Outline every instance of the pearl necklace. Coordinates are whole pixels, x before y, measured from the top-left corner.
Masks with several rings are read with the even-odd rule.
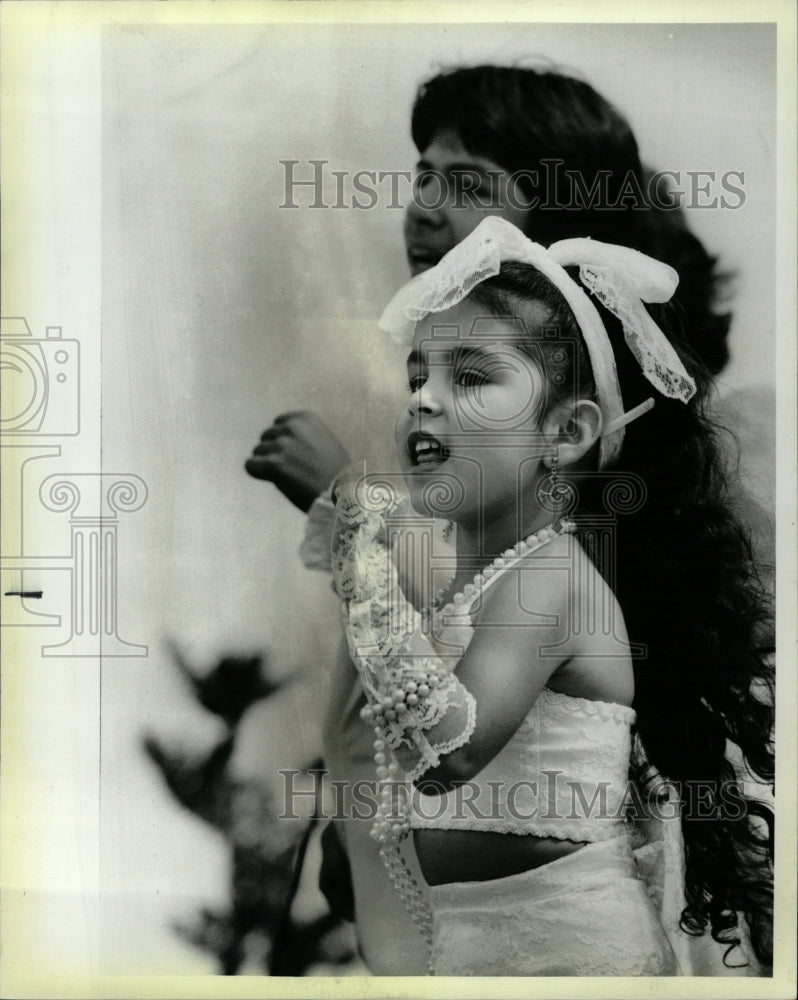
[[[422,615],[428,617],[435,614],[445,617],[472,605],[492,577],[527,555],[549,543],[561,534],[574,532],[576,527],[572,521],[561,520],[558,528],[554,526],[554,522],[529,535],[494,559],[485,569],[476,573],[471,582],[465,585],[462,590],[457,592],[443,608],[442,599],[454,579],[454,574],[439,591],[429,607],[422,610]]]

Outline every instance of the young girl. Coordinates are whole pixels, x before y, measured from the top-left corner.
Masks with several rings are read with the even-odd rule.
[[[414,515],[404,509],[386,476],[338,483],[333,571],[345,611],[347,639],[369,702],[362,716],[375,726],[375,760],[381,795],[373,830],[393,881],[431,945],[430,971],[439,975],[669,975],[692,972],[686,942],[706,929],[730,951],[746,939],[760,964],[771,962],[772,882],[768,810],[744,797],[726,753],[731,740],[755,776],[772,782],[772,681],[768,658],[766,602],[742,531],[726,507],[712,429],[701,412],[710,382],[698,363],[668,341],[642,302],[667,303],[678,281],[672,269],[634,251],[589,240],[563,240],[546,250],[497,217],[487,219],[435,267],[414,279],[391,302],[380,325],[412,347],[408,359],[410,399],[397,424],[397,444]],[[447,517],[457,525],[456,563],[450,580],[430,606],[418,573],[408,573],[391,549],[423,517]],[[399,845],[410,829],[429,894],[422,891],[404,864]]]

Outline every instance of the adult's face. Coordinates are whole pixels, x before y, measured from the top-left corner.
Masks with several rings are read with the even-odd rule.
[[[450,250],[477,227],[480,221],[490,215],[502,216],[525,232],[531,210],[524,207],[526,199],[509,173],[497,163],[485,157],[476,156],[466,151],[458,137],[449,131],[436,136],[423,152],[417,166],[418,176],[415,188],[415,197],[406,212],[404,230],[408,262],[413,275],[432,267]]]

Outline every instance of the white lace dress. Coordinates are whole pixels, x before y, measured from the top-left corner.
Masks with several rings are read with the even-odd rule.
[[[567,830],[510,830],[591,842],[574,853],[522,874],[484,881],[446,884],[422,889],[412,879],[401,856],[401,842],[415,822],[408,804],[412,797],[389,794],[385,801],[405,803],[398,815],[379,813],[373,832],[394,884],[431,945],[430,972],[435,975],[482,976],[631,976],[728,975],[721,946],[705,937],[697,942],[678,927],[683,906],[684,854],[676,791],[663,783],[659,800],[671,806],[639,822],[591,828],[590,823],[571,823]],[[352,497],[340,496],[332,565],[336,588],[343,602],[349,647],[370,705],[366,718],[377,722],[379,755],[378,777],[410,789],[409,782],[438,764],[440,755],[466,743],[472,733],[478,708],[453,671],[472,634],[467,604],[453,619],[447,639],[459,654],[448,662],[432,642],[415,609],[403,602],[386,544],[382,512],[362,509]],[[562,748],[588,742],[599,771],[611,756],[613,779],[617,779],[619,745],[623,742],[625,781],[634,711],[619,705],[609,714],[584,700],[554,694],[538,700],[531,714],[558,719]],[[420,674],[436,679],[429,697],[409,714],[396,715],[396,691]],[[523,725],[512,742],[528,744]],[[615,750],[602,745],[601,728],[605,722],[607,739]],[[756,974],[755,965],[738,971]]]

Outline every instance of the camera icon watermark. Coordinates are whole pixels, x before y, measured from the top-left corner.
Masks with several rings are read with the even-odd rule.
[[[92,471],[58,472],[41,477],[47,463],[60,458],[70,438],[78,438],[81,431],[80,341],[63,337],[61,326],[47,326],[44,337],[35,337],[24,317],[0,318],[0,376],[2,383],[0,418],[0,449],[3,461],[3,541],[0,565],[3,628],[69,628],[64,640],[41,646],[41,656],[85,658],[147,656],[147,645],[127,642],[119,636],[118,543],[119,515],[137,511],[147,500],[147,488],[140,476]],[[46,512],[70,514],[69,542],[60,547]],[[68,593],[58,583],[58,573],[70,575]],[[47,533],[39,531],[40,523],[48,527]]]
[[[26,320],[20,316],[0,319],[0,368],[3,380],[2,402],[0,406],[0,434],[19,436],[74,436],[80,432],[80,344],[76,339],[63,339],[61,326],[47,326],[44,338],[35,338]]]

